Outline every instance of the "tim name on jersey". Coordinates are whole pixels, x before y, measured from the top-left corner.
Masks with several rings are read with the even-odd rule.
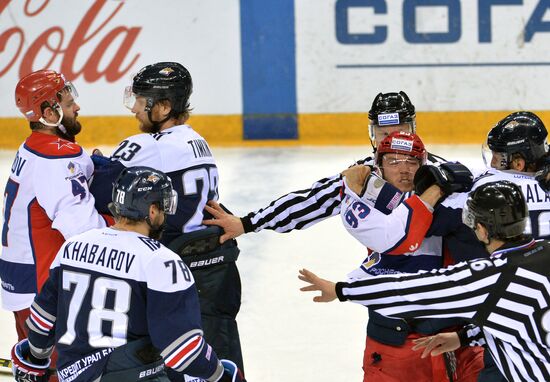
[[[99,245],[75,241],[67,243],[64,249],[63,259],[67,259],[80,262],[99,266],[118,271],[122,270],[128,273],[135,259],[136,255],[129,253],[129,252],[113,248],[101,247]]]

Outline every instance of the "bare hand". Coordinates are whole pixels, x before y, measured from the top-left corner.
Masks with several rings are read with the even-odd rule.
[[[355,194],[360,195],[361,192],[368,177],[371,173],[371,170],[369,166],[361,165],[354,165],[341,173],[346,179],[346,184]]]
[[[215,219],[205,219],[202,223],[206,225],[215,225],[221,227],[225,233],[220,238],[220,243],[222,244],[226,241],[237,237],[245,233],[244,228],[240,218],[228,213],[216,202],[211,200],[205,207],[205,210],[211,214]]]
[[[298,272],[300,273],[298,277],[301,280],[310,284],[310,285],[300,288],[300,290],[304,292],[313,291],[321,291],[321,295],[313,298],[313,302],[331,302],[337,298],[335,287],[335,283],[328,280],[323,279],[306,269],[303,269]]]
[[[458,334],[455,332],[447,332],[445,333],[440,333],[434,336],[424,337],[412,340],[415,344],[412,349],[415,351],[424,348],[421,358],[424,358],[431,354],[431,356],[435,356],[458,349],[460,346],[460,340]]]

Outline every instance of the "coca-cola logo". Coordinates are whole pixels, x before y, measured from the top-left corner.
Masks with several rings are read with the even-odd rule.
[[[124,6],[123,0],[108,14],[103,13],[102,19],[97,19],[107,0],[96,0],[87,11],[78,24],[72,35],[68,34],[62,26],[52,26],[42,31],[34,41],[28,41],[24,30],[18,25],[2,31],[0,28],[0,78],[4,75],[19,61],[19,78],[33,71],[46,68],[57,69],[49,67],[58,56],[62,56],[60,70],[69,80],[74,80],[82,75],[85,81],[94,82],[104,76],[107,82],[114,82],[124,76],[133,66],[139,57],[139,53],[130,58],[128,56],[142,28],[134,26],[114,26],[110,25],[113,18]],[[41,14],[48,6],[50,0],[27,0],[23,3],[19,1],[14,2],[12,6],[23,6],[23,16],[30,18],[36,18],[36,25],[46,25],[52,19],[38,20]],[[42,67],[35,67],[35,62],[39,54],[46,54],[50,55],[49,61]],[[13,0],[0,0],[0,13],[1,15]],[[83,60],[81,49],[85,45],[93,47],[91,51],[87,49],[89,55]],[[18,44],[16,49],[6,51],[7,43]],[[75,69],[75,60],[78,54],[79,62],[84,62],[83,66]],[[74,6],[72,2],[66,2],[67,6]],[[108,51],[111,57],[104,57]],[[100,61],[104,69],[99,69]],[[61,19],[63,19],[62,11],[60,11]],[[129,62],[123,67],[124,62]]]

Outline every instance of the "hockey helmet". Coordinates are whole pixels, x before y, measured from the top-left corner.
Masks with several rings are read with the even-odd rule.
[[[546,155],[548,148],[546,139],[548,134],[545,126],[541,119],[534,113],[526,111],[519,111],[511,114],[500,121],[489,131],[487,139],[487,147],[493,152],[500,153],[502,160],[501,166],[505,169],[509,168],[510,163],[514,154],[520,154],[525,160],[527,164],[535,164],[541,158]],[[484,159],[487,164],[488,162],[484,154]]]
[[[192,92],[193,85],[191,76],[188,70],[181,64],[174,62],[159,62],[142,68],[133,78],[132,86],[127,87],[125,91],[124,104],[127,108],[131,110],[135,103],[135,96],[142,96],[146,98],[146,102],[145,111],[150,111],[155,103],[164,100],[170,100],[172,111],[171,115],[175,117],[189,108],[189,98]]]
[[[520,187],[511,181],[500,181],[490,182],[482,185],[470,193],[463,209],[462,219],[465,224],[472,229],[475,229],[476,224],[480,223],[488,230],[489,236],[503,240],[519,236],[525,231],[527,221],[529,214],[525,198]]]
[[[114,184],[112,192],[112,198],[114,209],[114,213],[119,216],[130,218],[135,220],[148,219],[149,215],[149,209],[151,204],[157,204],[161,210],[170,215],[175,214],[177,207],[177,192],[173,189],[171,180],[167,175],[160,171],[149,167],[141,166],[136,166],[123,169]]]
[[[381,165],[384,154],[392,153],[408,155],[418,159],[421,166],[426,163],[427,156],[427,152],[423,143],[419,136],[415,134],[407,132],[400,132],[396,131],[387,136],[378,144],[375,156],[375,163],[379,166]]]
[[[78,93],[72,83],[66,80],[62,74],[52,70],[39,70],[23,77],[16,86],[15,93],[15,101],[17,106],[26,119],[32,122],[41,122],[47,125],[52,125],[45,122],[42,117],[44,104],[52,108],[57,109],[61,116],[57,124],[61,123],[63,114],[59,102],[60,98],[59,93],[66,88],[74,98],[78,98]]]
[[[409,132],[415,133],[416,129],[416,119],[415,108],[405,92],[401,91],[398,93],[393,92],[389,93],[380,93],[376,96],[368,113],[369,123],[369,134],[372,141],[375,142],[375,128],[394,125],[408,124],[410,128]]]

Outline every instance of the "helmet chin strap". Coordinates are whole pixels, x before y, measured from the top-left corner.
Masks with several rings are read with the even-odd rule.
[[[157,133],[160,131],[160,127],[167,121],[171,118],[170,113],[167,117],[160,121],[154,121],[152,118],[152,112],[150,109],[147,113],[149,121],[151,122],[152,126],[152,133]]]
[[[66,128],[60,124],[64,116],[62,108],[57,105],[54,109],[58,112],[59,116],[59,120],[55,123],[53,123],[46,121],[42,116],[38,121],[47,126],[61,128],[59,129],[65,133],[66,133]]]

